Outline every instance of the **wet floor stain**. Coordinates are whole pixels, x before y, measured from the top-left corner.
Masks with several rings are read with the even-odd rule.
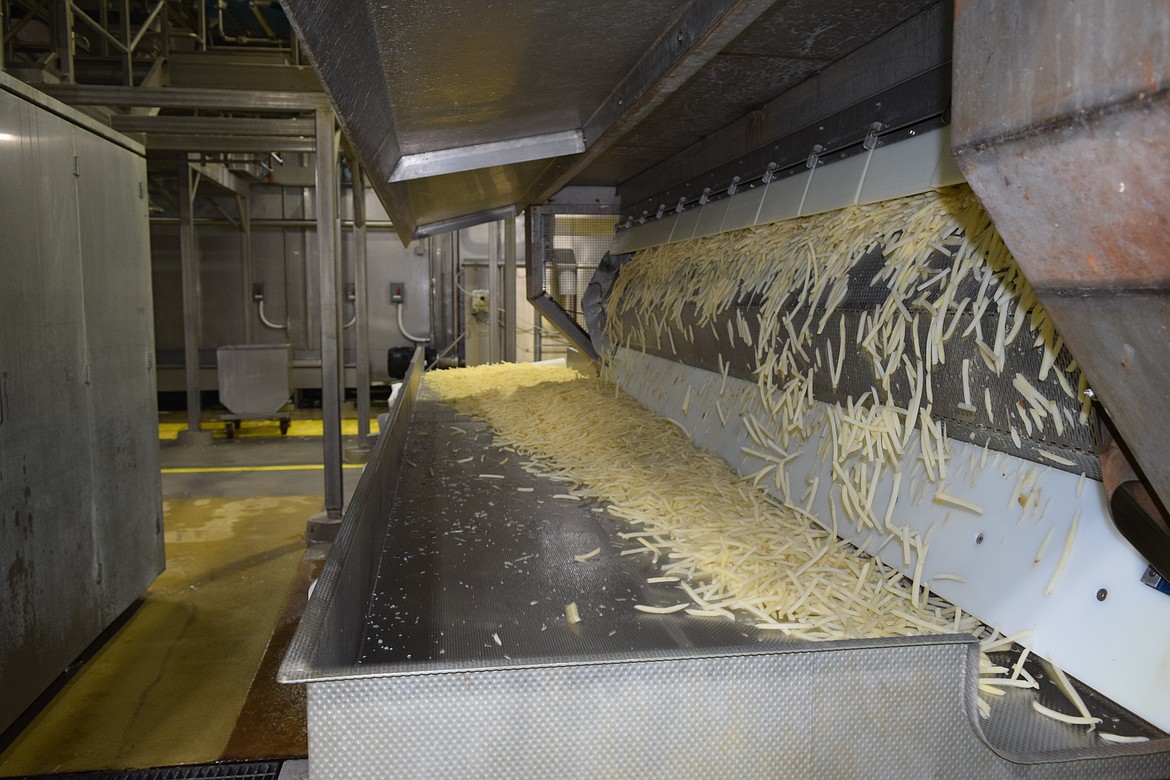
[[[166,570],[149,589],[139,610],[58,694],[0,757],[0,776],[71,771],[132,768],[215,761],[222,756],[275,627],[305,548],[302,538],[307,518],[321,507],[321,496],[231,498],[165,501]]]

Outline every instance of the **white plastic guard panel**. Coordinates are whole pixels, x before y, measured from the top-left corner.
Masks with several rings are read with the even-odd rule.
[[[949,440],[951,472],[945,483],[946,494],[978,506],[979,512],[934,499],[939,486],[928,482],[913,456],[917,446],[908,446],[892,517],[893,523],[931,536],[920,575],[933,591],[1007,635],[1026,634],[1020,643],[1163,730],[1170,730],[1170,597],[1140,582],[1147,563],[1121,536],[1110,519],[1101,483],[1062,471],[953,439]],[[742,418],[769,419],[754,384],[624,348],[612,358],[613,377],[644,406],[684,426],[697,445],[717,453],[743,475],[755,473],[764,463],[742,451],[753,446]],[[821,524],[911,577],[918,561],[912,548],[906,560],[900,539],[865,529],[860,533],[843,514],[833,530],[828,496],[841,488],[817,490],[806,507],[801,498],[815,477],[821,486],[832,485],[831,464],[817,455],[830,426],[812,423],[808,441],[793,444],[787,468],[790,502],[811,513]],[[884,518],[894,487],[893,473],[883,474],[874,497],[874,514]],[[1031,485],[1025,507],[1017,496],[1026,480]],[[824,419],[825,404],[817,401],[813,419]],[[783,503],[786,498],[770,484],[769,492]],[[686,414],[681,410],[689,388],[691,395]],[[726,422],[715,412],[717,399]]]

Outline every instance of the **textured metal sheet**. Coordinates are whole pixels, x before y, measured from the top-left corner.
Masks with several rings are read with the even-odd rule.
[[[396,394],[384,426],[347,508],[340,530],[278,673],[280,682],[303,682],[351,673],[357,658],[376,570],[375,552],[384,540],[390,507],[403,461],[403,454],[424,367],[424,349],[417,346],[402,390]]]
[[[434,400],[424,391],[416,411],[382,549],[358,658],[359,674],[405,673],[577,661],[583,657],[692,648],[750,646],[763,637],[752,628],[722,620],[691,619],[667,620],[633,610],[634,603],[670,605],[678,595],[671,587],[646,585],[645,579],[655,573],[645,556],[619,556],[627,546],[616,535],[624,529],[590,503],[557,499],[564,485],[531,475],[520,466],[525,459],[492,446],[492,434],[484,424],[457,416],[453,407]],[[563,609],[571,602],[578,605],[582,622],[567,626]],[[597,558],[578,563],[573,557],[601,548]],[[504,479],[479,477],[486,472]]]
[[[1020,732],[1012,719],[1037,717],[1008,708],[988,733],[974,710],[978,646],[970,637],[936,637],[803,644],[766,635],[743,623],[633,612],[629,599],[655,599],[641,563],[615,554],[614,524],[585,504],[552,499],[557,486],[521,471],[515,455],[494,447],[482,425],[410,389],[389,426],[308,609],[281,674],[282,680],[308,682],[310,773],[315,778],[582,776],[852,776],[875,772],[889,776],[990,777],[1160,776],[1170,770],[1166,740],[1120,747],[1090,745],[1071,727]],[[581,606],[582,623],[567,626],[562,606],[571,599]],[[603,555],[582,564],[571,557],[599,546]],[[378,528],[372,522],[373,498],[387,514]]]
[[[972,699],[978,652],[973,642],[924,640],[882,646],[869,643],[800,645],[730,654],[714,653],[666,656],[647,662],[604,663],[311,683],[308,690],[310,775],[318,780],[414,777],[826,777],[1160,777],[1170,770],[1170,756],[1138,753],[1132,746],[1050,754],[1044,764],[1012,763],[1027,756],[999,753],[985,742]],[[1139,747],[1165,749],[1164,741]]]

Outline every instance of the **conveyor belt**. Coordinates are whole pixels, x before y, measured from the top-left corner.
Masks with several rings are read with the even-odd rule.
[[[622,529],[593,503],[555,498],[566,486],[531,474],[520,467],[525,458],[493,446],[491,431],[436,399],[424,389],[417,405],[381,558],[360,655],[361,663],[491,667],[512,662],[548,662],[585,656],[693,648],[732,648],[780,639],[744,623],[682,615],[651,615],[634,610],[633,603],[667,606],[686,600],[674,587],[645,584],[654,573],[647,554],[620,556],[631,545],[616,536]],[[577,603],[582,621],[569,627],[563,609],[571,602]],[[600,555],[580,563],[573,558],[601,547]]]

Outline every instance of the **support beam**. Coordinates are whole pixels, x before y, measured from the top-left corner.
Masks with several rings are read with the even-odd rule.
[[[341,519],[344,498],[343,491],[341,416],[341,384],[343,376],[341,337],[342,332],[341,267],[337,228],[337,151],[333,114],[323,109],[315,113],[316,139],[316,206],[320,301],[321,399],[323,429],[323,447],[325,512],[329,521]]]
[[[238,153],[242,154],[275,152],[292,153],[312,153],[315,149],[314,142],[308,138],[298,138],[283,136],[236,136],[216,135],[200,136],[188,134],[147,133],[143,139],[144,145],[152,152],[185,152],[196,151],[204,153]]]
[[[504,223],[504,266],[503,289],[504,315],[504,331],[503,360],[510,362],[516,362],[516,305],[517,260],[516,249],[516,218],[509,218]]]
[[[285,119],[268,119],[221,117],[151,116],[117,114],[111,117],[111,126],[122,133],[154,133],[174,135],[241,136],[293,137],[312,140],[315,132],[314,122],[297,118]]]
[[[358,426],[358,448],[366,448],[370,431],[370,368],[368,302],[368,245],[367,240],[364,171],[356,156],[351,155],[350,160],[353,182],[352,193],[353,207],[354,263],[355,297],[356,383]]]
[[[62,84],[57,86],[68,88],[73,86],[74,76],[74,50],[73,31],[74,25],[73,4],[68,0],[61,2],[54,3],[52,12],[53,24],[53,39],[57,55],[55,65],[61,74]],[[46,85],[38,85],[43,89]]]
[[[245,181],[230,172],[224,164],[216,163],[189,162],[189,166],[191,171],[198,176],[199,180],[214,185],[222,190],[227,194],[245,198],[249,196],[249,187]]]
[[[192,185],[192,172],[187,162],[183,160],[178,167],[178,194],[180,221],[179,225],[182,290],[186,401],[188,433],[196,437],[201,433],[201,404],[199,384],[200,294],[197,247],[193,217],[194,191]]]
[[[253,334],[254,330],[253,313],[254,307],[252,295],[253,274],[252,267],[251,232],[250,201],[249,197],[237,195],[236,200],[240,232],[242,267],[241,280],[245,343],[249,344],[253,343]]]
[[[51,96],[75,106],[143,106],[184,109],[210,109],[281,113],[297,113],[328,109],[328,100],[322,93],[237,90],[230,89],[156,88],[66,84],[44,84],[37,87]]]
[[[536,310],[535,320],[537,328],[541,327],[542,317],[565,336],[568,341],[590,359],[596,362],[600,359],[587,332],[546,292],[543,275],[543,250],[544,240],[539,208],[533,207],[527,210],[525,216],[526,233],[525,252],[527,284],[527,297]],[[537,359],[540,359],[541,345],[539,340],[536,345]]]
[[[390,176],[390,182],[397,182],[535,160],[583,152],[585,148],[581,130],[570,130],[543,135],[499,141],[458,148],[445,149],[402,155]]]
[[[500,259],[500,224],[497,220],[488,224],[488,363],[497,363],[500,359],[499,317],[500,279],[499,267]]]

